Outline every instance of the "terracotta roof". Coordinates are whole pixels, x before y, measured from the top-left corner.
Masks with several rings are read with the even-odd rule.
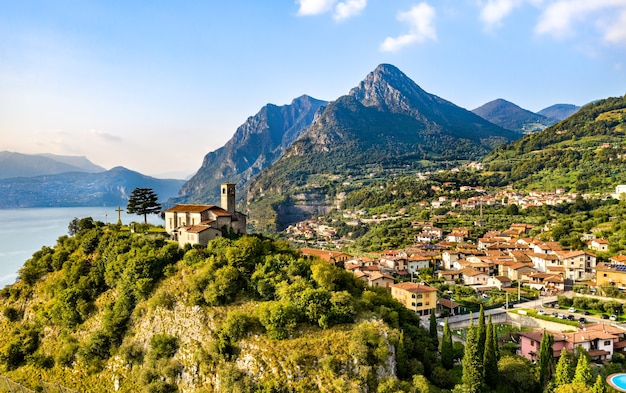
[[[194,204],[178,204],[164,211],[166,212],[185,213],[196,213],[205,211],[215,207],[214,205]]]
[[[412,293],[416,293],[435,292],[438,290],[429,286],[417,283],[409,282],[401,282],[403,283],[394,284],[393,287],[407,291]]]
[[[211,229],[211,227],[206,225],[191,225],[193,226],[188,226],[184,227],[185,231],[189,233],[200,233],[206,230]]]
[[[444,307],[452,309],[460,306],[460,304],[452,300],[445,298],[440,298],[438,301],[439,304]]]

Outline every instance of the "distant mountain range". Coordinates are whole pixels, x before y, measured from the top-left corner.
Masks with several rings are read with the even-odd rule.
[[[577,111],[580,107],[568,104],[558,104],[544,109],[537,113],[532,112],[503,99],[497,99],[472,110],[472,112],[491,122],[504,128],[510,130],[523,134],[529,134],[540,131],[570,116]]]
[[[504,128],[510,130],[523,134],[527,134],[543,130],[548,126],[554,124],[556,121],[551,120],[544,116],[522,108],[510,102],[503,99],[497,99],[472,110],[472,112],[491,122]]]
[[[94,164],[84,157],[76,156],[65,156],[49,154],[24,154],[5,151],[0,151],[0,179],[19,177],[29,177],[43,175],[50,175],[71,172],[81,172],[94,173],[106,171],[104,168]]]
[[[117,167],[110,170],[96,173],[80,172],[70,172],[58,174],[27,177],[17,177],[0,179],[0,208],[49,207],[109,206],[126,206],[128,202],[128,197],[133,190],[138,187],[145,187],[152,188],[157,194],[162,202],[177,194],[184,180],[158,179],[140,174],[122,167]]]
[[[564,120],[572,115],[578,111],[581,107],[575,105],[569,104],[556,104],[546,108],[542,109],[537,113],[549,119],[555,120],[555,122]]]

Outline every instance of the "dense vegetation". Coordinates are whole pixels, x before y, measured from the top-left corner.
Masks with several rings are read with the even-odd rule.
[[[156,236],[133,233],[86,218],[71,222],[71,235],[59,237],[56,247],[44,247],[25,263],[19,274],[18,282],[2,290],[3,313],[0,324],[9,334],[0,338],[0,367],[12,378],[31,386],[39,386],[43,378],[82,391],[107,391],[116,382],[122,391],[176,391],[179,387],[203,387],[207,391],[250,391],[261,389],[276,391],[301,391],[343,386],[348,390],[366,385],[373,389],[394,375],[410,385],[414,374],[430,376],[436,364],[436,343],[421,326],[418,317],[390,298],[388,292],[366,288],[350,273],[318,260],[306,259],[282,242],[255,236],[245,236],[236,240],[217,238],[205,248],[178,249],[178,245]],[[262,364],[279,360],[282,365],[269,370]],[[311,371],[293,376],[294,368]],[[395,363],[396,356],[404,356],[403,363]],[[246,375],[241,370],[242,362],[247,362]],[[308,340],[316,345],[302,347]]]
[[[615,185],[626,182],[626,175],[622,169],[626,152],[624,141],[626,133],[626,96],[605,99],[586,105],[570,117],[548,128],[542,132],[525,137],[513,143],[501,146],[493,151],[485,160],[486,177],[492,178],[492,182],[497,179],[496,185],[515,184],[518,189],[552,189],[560,187],[581,192],[594,191],[611,191]]]

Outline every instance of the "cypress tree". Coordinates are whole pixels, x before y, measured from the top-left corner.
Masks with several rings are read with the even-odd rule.
[[[559,386],[567,384],[571,382],[572,376],[572,371],[570,362],[569,357],[564,347],[561,352],[559,360],[556,366],[556,370],[554,376],[554,387]]]
[[[466,393],[480,393],[482,390],[482,383],[483,379],[482,372],[482,359],[479,359],[478,342],[478,335],[473,323],[471,316],[470,317],[470,323],[467,332],[464,354],[462,361],[463,372],[462,373],[462,382],[466,389]]]
[[[575,374],[572,383],[583,383],[589,385],[592,380],[592,376],[587,357],[583,354],[581,354],[578,359],[578,362],[575,370]]]
[[[453,368],[454,362],[454,354],[452,338],[450,329],[448,323],[447,317],[443,328],[443,332],[441,344],[441,362],[443,367],[449,370]]]
[[[404,339],[404,333],[405,332],[401,331],[397,346],[396,352],[396,368],[397,374],[399,379],[404,379],[408,377],[408,358],[406,352],[405,344]]]
[[[548,333],[544,329],[540,348],[538,368],[539,366],[539,378],[541,386],[545,387],[550,381],[555,370],[553,346],[554,342],[554,337]]]
[[[498,341],[497,327],[494,325],[492,329],[492,336],[491,338],[493,342],[493,346],[495,353],[496,358],[496,362],[500,360],[500,349]]]
[[[437,324],[436,317],[434,312],[431,312],[429,321],[430,323],[429,330],[430,336],[433,341],[435,344],[433,345],[436,345],[438,337],[437,328]]]
[[[489,315],[486,331],[486,336],[487,338],[485,343],[483,363],[485,383],[493,389],[497,386],[499,376],[496,349],[494,346],[493,333],[494,328],[491,319],[491,315]]]
[[[479,353],[478,353],[481,363],[484,356],[484,351],[486,339],[485,315],[483,306],[481,303],[479,316],[478,320],[477,337],[477,345]]]

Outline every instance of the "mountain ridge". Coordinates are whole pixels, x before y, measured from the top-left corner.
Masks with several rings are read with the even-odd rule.
[[[227,182],[237,183],[240,189],[254,176],[281,156],[283,152],[299,138],[303,130],[311,124],[318,112],[328,102],[312,98],[306,94],[296,98],[288,105],[279,106],[272,104],[267,104],[255,115],[249,117],[242,125],[238,127],[232,138],[222,147],[205,155],[200,169],[185,183],[176,197],[167,202],[170,205],[187,202],[210,203],[217,197],[220,183]]]
[[[83,156],[69,156],[50,154],[46,153],[42,154],[27,154],[5,151],[0,151],[0,179],[19,177],[28,177],[44,175],[50,175],[71,172],[81,172],[94,173],[106,171],[106,169],[93,163]]]

